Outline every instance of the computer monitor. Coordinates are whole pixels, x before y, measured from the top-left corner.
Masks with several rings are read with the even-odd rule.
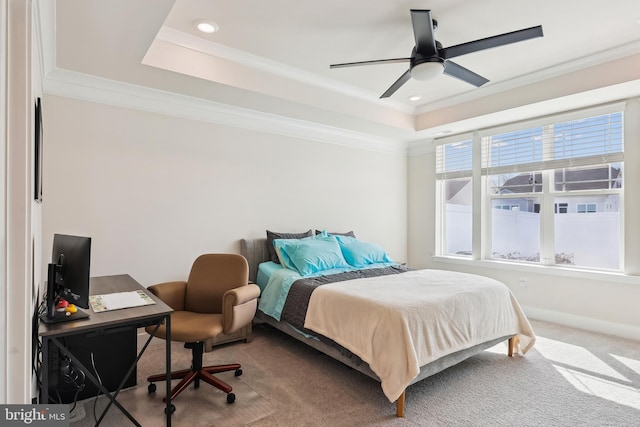
[[[53,242],[52,262],[48,266],[46,304],[46,312],[39,317],[46,323],[53,323],[88,318],[89,314],[79,309],[74,312],[63,308],[56,309],[57,305],[63,300],[78,307],[89,309],[89,285],[91,242],[91,238],[78,236],[55,234]]]

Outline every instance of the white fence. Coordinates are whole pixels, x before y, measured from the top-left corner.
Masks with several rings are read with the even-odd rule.
[[[598,212],[594,213],[571,213],[555,215],[555,244],[556,262],[599,268],[618,269],[620,262],[620,228],[618,212]],[[539,261],[540,229],[540,214],[515,210],[493,209],[492,214],[492,252],[495,258],[515,259],[533,261]],[[472,246],[472,214],[470,206],[446,204],[446,254],[471,254]]]

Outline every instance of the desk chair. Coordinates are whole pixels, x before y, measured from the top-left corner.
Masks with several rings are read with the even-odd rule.
[[[171,379],[182,379],[171,391],[171,401],[192,383],[198,388],[201,379],[227,393],[227,403],[233,403],[236,399],[231,386],[211,374],[235,370],[236,377],[242,374],[241,364],[232,364],[202,367],[203,359],[204,342],[209,339],[234,332],[250,323],[255,315],[260,290],[257,285],[248,284],[248,264],[243,256],[235,254],[207,254],[199,256],[194,262],[187,281],[164,282],[147,288],[175,311],[171,315],[171,340],[185,343],[184,347],[192,350],[192,368],[171,373]],[[148,376],[150,394],[156,391],[155,381],[166,381],[166,373]],[[161,338],[166,338],[166,331],[163,324],[155,334]],[[151,333],[154,327],[147,327],[147,332]]]

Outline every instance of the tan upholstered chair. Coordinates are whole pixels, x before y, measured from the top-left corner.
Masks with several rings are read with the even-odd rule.
[[[171,341],[185,342],[185,348],[192,348],[192,368],[171,373],[171,379],[182,379],[171,391],[172,400],[192,383],[197,389],[201,379],[227,393],[227,403],[233,403],[236,399],[231,386],[211,374],[235,370],[236,377],[242,374],[241,364],[233,364],[203,367],[203,347],[206,340],[235,332],[252,322],[257,308],[257,301],[260,291],[256,285],[248,283],[248,264],[243,256],[235,254],[207,254],[199,256],[194,262],[187,281],[166,282],[148,287],[150,291],[175,310],[171,315]],[[166,373],[148,377],[150,394],[157,388],[154,382],[166,380]],[[166,338],[166,331],[163,324],[156,333],[157,337]],[[151,333],[155,326],[149,326],[146,331]]]

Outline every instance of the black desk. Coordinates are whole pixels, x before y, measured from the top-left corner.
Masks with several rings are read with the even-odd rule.
[[[167,374],[166,389],[166,425],[171,426],[171,406],[170,397],[171,383],[170,378],[171,362],[170,317],[172,309],[148,291],[147,293],[157,304],[96,313],[90,309],[86,310],[90,314],[90,318],[54,324],[40,323],[38,332],[42,342],[42,384],[40,392],[40,403],[45,404],[49,403],[48,364],[49,346],[52,345],[68,357],[111,401],[101,415],[96,425],[100,424],[112,404],[116,405],[136,426],[141,426],[130,413],[115,399],[131,374],[135,370],[137,362],[141,357],[153,337],[151,334],[124,377],[116,391],[112,393],[107,390],[93,374],[91,370],[86,367],[60,342],[61,338],[92,333],[101,333],[125,327],[133,327],[137,328],[160,324],[165,320],[167,334],[165,342],[166,352],[166,370]],[[95,295],[140,290],[146,289],[128,275],[111,276],[95,277],[90,279],[90,294]]]

